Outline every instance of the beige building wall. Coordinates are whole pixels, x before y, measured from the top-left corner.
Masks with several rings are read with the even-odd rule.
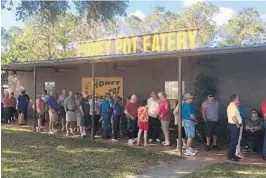
[[[255,53],[247,53],[224,55],[195,58],[184,58],[183,61],[182,73],[185,84],[185,91],[194,94],[195,90],[194,84],[197,76],[201,73],[215,80],[217,91],[217,98],[220,102],[221,106],[221,117],[226,117],[225,113],[226,107],[229,101],[229,95],[236,93],[241,97],[241,103],[247,113],[252,108],[260,109],[263,98],[266,98],[266,80],[265,76],[266,56],[266,52],[257,52]],[[114,63],[101,63],[96,65],[95,69],[96,73],[96,77],[115,77],[122,76],[124,80],[124,97],[134,94],[138,95],[140,99],[147,99],[153,90],[157,91],[164,90],[164,81],[177,81],[178,75],[178,59],[161,59],[159,60],[151,60],[127,62],[118,62],[118,70],[113,70]],[[91,68],[90,64],[83,64],[72,70],[62,70],[66,73],[55,72],[55,69],[38,69],[37,76],[37,92],[40,92],[44,86],[44,81],[55,81],[56,89],[60,95],[62,89],[72,90],[75,92],[81,92],[81,77],[91,77]],[[28,94],[33,98],[33,73],[26,73],[18,72],[17,75],[9,75],[9,90],[19,92],[22,88],[26,89]],[[202,98],[198,98],[194,104],[198,111]]]

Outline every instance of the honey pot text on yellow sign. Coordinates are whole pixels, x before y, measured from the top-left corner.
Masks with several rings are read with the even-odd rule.
[[[104,40],[92,42],[80,42],[77,49],[78,56],[93,56],[112,55],[125,54],[123,55],[145,52],[156,52],[173,51],[185,49],[192,49],[196,48],[196,39],[198,30],[194,29],[195,30],[185,30],[173,32],[160,33],[156,34],[147,35],[136,37],[121,38],[109,40]]]

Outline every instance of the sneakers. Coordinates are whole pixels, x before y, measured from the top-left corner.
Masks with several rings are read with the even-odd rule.
[[[160,139],[156,139],[156,142],[160,142]]]
[[[119,140],[115,139],[112,139],[113,142],[117,142]]]
[[[191,148],[187,148],[184,153],[184,155],[189,156],[195,156],[196,155],[195,151]]]
[[[128,142],[129,145],[133,145],[134,143],[134,139],[129,139]]]
[[[53,135],[55,133],[53,131],[49,131],[48,133],[49,135]]]
[[[151,139],[149,139],[149,143],[152,143],[154,141]]]
[[[169,141],[165,141],[163,144],[163,146],[170,146],[170,142]]]

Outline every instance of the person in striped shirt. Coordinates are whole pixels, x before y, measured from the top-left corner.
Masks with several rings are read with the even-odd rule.
[[[243,135],[245,141],[246,141],[248,137],[253,137],[251,146],[252,150],[250,148],[250,151],[257,152],[262,143],[259,142],[262,142],[264,133],[264,124],[263,119],[258,116],[258,112],[256,109],[252,109],[251,112],[251,117],[246,119],[245,124]]]

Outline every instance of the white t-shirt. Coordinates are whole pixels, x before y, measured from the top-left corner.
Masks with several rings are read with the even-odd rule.
[[[158,118],[159,112],[159,100],[154,100],[151,98],[149,98],[147,102],[148,114],[150,116],[156,118]]]

